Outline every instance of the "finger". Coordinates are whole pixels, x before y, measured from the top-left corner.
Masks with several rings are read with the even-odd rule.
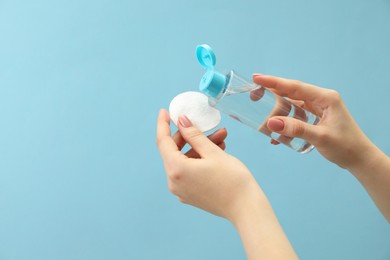
[[[296,100],[288,98],[285,99],[287,100],[293,104],[299,107],[304,108],[305,104],[304,101],[300,100]]]
[[[161,109],[158,117],[157,124],[156,142],[159,149],[161,155],[164,161],[166,160],[175,153],[178,152],[178,148],[171,136],[170,123],[170,119],[169,115],[167,111],[163,109]]]
[[[323,106],[318,106],[313,103],[305,103],[304,101],[300,100],[295,100],[288,98],[286,98],[287,100],[298,107],[299,107],[305,110],[310,112],[311,113],[320,117],[322,116],[323,112]],[[322,102],[317,102],[320,103]]]
[[[197,152],[192,149],[191,149],[185,153],[185,156],[189,158],[195,158],[193,159],[200,158],[200,156]]]
[[[213,143],[218,144],[222,142],[226,139],[227,135],[227,132],[225,128],[224,128],[216,130],[214,133],[213,133],[208,136],[208,137]],[[186,143],[180,132],[181,131],[177,131],[173,137],[174,140],[179,150],[183,150],[182,149]]]
[[[219,144],[218,143],[218,147],[224,151],[226,148],[226,144],[227,143],[223,142]]]
[[[192,158],[197,159],[195,158],[200,158],[200,156],[194,149],[190,149],[186,154],[185,152],[185,156],[189,157],[187,158]],[[225,142],[223,142],[216,145],[220,148],[220,149],[225,150],[226,146]]]
[[[279,145],[280,144],[277,140],[273,139],[271,139],[270,143],[274,145]]]
[[[250,99],[253,101],[257,101],[261,99],[264,95],[265,88],[261,87],[259,88],[258,88],[250,92]]]
[[[225,128],[224,128],[217,130],[217,131],[209,136],[208,137],[209,139],[223,150],[226,148],[224,141],[225,140],[227,136],[227,132]],[[190,149],[185,155],[190,158],[200,158],[199,154],[193,149]]]
[[[185,116],[179,116],[178,124],[179,130],[183,137],[190,146],[203,158],[207,157],[211,157],[220,152],[219,147],[207,138],[200,130],[193,126],[190,120]]]
[[[253,79],[254,83],[258,84],[264,87],[274,90],[274,92],[281,96],[285,96],[286,97],[297,100],[302,100],[306,102],[312,102],[326,93],[327,89],[325,89],[309,84],[294,80],[277,77],[273,76],[265,75],[260,75],[254,74]]]
[[[186,142],[182,136],[180,132],[181,131],[177,131],[172,137],[178,148],[178,150],[183,150],[181,149],[185,146]]]
[[[225,128],[220,128],[222,129],[219,129],[207,137],[213,142],[213,143],[219,145],[217,144],[221,143],[225,140],[227,136],[227,132]]]
[[[284,136],[291,137],[295,137],[302,138],[312,143],[316,140],[319,135],[319,130],[317,126],[309,124],[297,119],[288,117],[271,117],[267,122],[267,126],[270,130],[278,133]]]

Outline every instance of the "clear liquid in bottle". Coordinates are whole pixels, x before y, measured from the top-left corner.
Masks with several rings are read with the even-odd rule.
[[[277,116],[285,116],[294,118],[310,124],[317,124],[320,119],[311,113],[266,89],[258,85],[249,82],[238,75],[234,71],[230,71],[226,76],[227,80],[225,90],[215,97],[209,97],[210,106],[211,105],[235,119],[259,131],[280,143],[284,144],[301,153],[307,153],[315,147],[301,138],[288,137],[271,131],[267,126],[267,121],[270,117]]]

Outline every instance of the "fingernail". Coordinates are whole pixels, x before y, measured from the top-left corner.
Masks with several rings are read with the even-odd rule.
[[[255,73],[251,76],[254,77],[259,77],[264,76],[264,74],[256,73]]]
[[[277,132],[282,131],[284,128],[284,122],[282,120],[278,119],[269,119],[267,123],[267,127],[271,130]]]
[[[191,121],[184,115],[180,115],[178,120],[180,125],[185,128],[191,127],[192,125]]]

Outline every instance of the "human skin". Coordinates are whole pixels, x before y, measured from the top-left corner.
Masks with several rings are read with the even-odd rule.
[[[229,220],[235,226],[239,233],[245,249],[248,259],[298,259],[281,227],[268,200],[248,169],[237,159],[223,151],[226,145],[224,141],[227,134],[226,129],[220,129],[207,138],[184,116],[179,117],[178,127],[179,131],[172,136],[170,128],[170,120],[167,111],[161,109],[157,124],[157,143],[165,166],[169,189],[181,202],[192,205]],[[297,119],[280,116],[273,116],[269,118],[266,125],[270,130],[292,138],[297,137],[302,138],[313,144],[326,159],[347,170],[356,177],[367,191],[387,220],[390,222],[390,159],[368,139],[353,119],[337,91],[322,88],[298,81],[280,78],[272,76],[255,74],[253,78],[254,82],[306,109],[322,118],[317,125],[311,125]],[[187,142],[192,148],[184,155],[181,151]]]
[[[346,107],[339,93],[333,90],[323,88],[295,80],[286,79],[268,75],[254,74],[253,79],[254,83],[262,86],[281,96],[286,97],[302,107],[322,118],[317,125],[311,125],[293,118],[279,116],[268,119],[267,124],[268,128],[273,131],[286,136],[302,138],[313,144],[320,153],[328,160],[347,170],[361,183],[373,200],[388,222],[390,222],[390,158],[371,142],[356,123]]]
[[[166,110],[160,110],[157,125],[157,142],[165,167],[169,189],[181,202],[195,206],[216,215],[227,219],[235,226],[239,233],[245,249],[248,259],[298,259],[281,227],[268,200],[250,172],[244,164],[234,157],[224,152],[224,140],[227,134],[225,129],[220,129],[208,138],[191,124],[186,116],[180,116],[178,124],[179,132],[172,136],[170,128],[170,119]],[[186,142],[193,148],[183,155],[181,150]]]

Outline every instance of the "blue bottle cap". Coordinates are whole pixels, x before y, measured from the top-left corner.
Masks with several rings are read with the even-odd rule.
[[[226,82],[226,76],[214,70],[216,63],[216,57],[211,47],[205,44],[197,46],[196,50],[196,54],[199,62],[203,68],[207,69],[206,73],[205,73],[200,82],[199,88],[201,92],[207,95],[212,97],[216,97],[225,90]]]
[[[226,81],[226,76],[220,73],[213,70],[208,70],[204,75],[201,80],[199,87],[200,91],[207,95],[212,97],[216,97],[225,89]]]
[[[196,53],[198,60],[202,67],[209,70],[209,69],[213,69],[216,63],[216,57],[212,49],[209,45],[205,44],[201,44],[203,45],[198,45],[196,48]]]

